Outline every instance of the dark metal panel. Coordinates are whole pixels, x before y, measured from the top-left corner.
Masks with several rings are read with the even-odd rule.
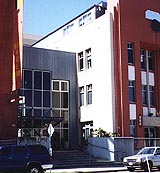
[[[77,74],[76,61],[76,57],[75,53],[58,51],[59,50],[50,50],[38,48],[30,47],[24,47],[23,54],[23,69],[31,69],[51,71],[52,73],[52,80],[68,80],[70,84],[70,96],[69,123],[69,138],[71,143],[73,144],[77,144],[78,140],[78,107],[77,103],[78,99],[78,89]]]

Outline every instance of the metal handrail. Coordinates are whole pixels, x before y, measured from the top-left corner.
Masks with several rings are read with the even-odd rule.
[[[109,152],[114,153],[116,152],[109,149],[106,147],[100,146],[93,144],[92,144],[88,142],[87,144],[98,148],[107,149]]]
[[[117,153],[115,152],[126,154],[128,152],[124,152],[119,150],[115,150],[113,151],[106,147],[101,146],[93,144],[92,144],[88,142],[88,146],[89,145],[99,148],[105,149],[112,153]]]
[[[74,147],[73,148],[78,150],[88,155],[88,164],[90,167],[91,163],[91,154],[89,152],[85,151],[83,151],[85,150],[80,147],[71,143],[70,142],[70,146]]]

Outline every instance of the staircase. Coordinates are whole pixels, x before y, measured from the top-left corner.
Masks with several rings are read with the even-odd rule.
[[[104,159],[96,158],[82,151],[76,150],[65,150],[61,151],[55,151],[53,152],[54,164],[54,168],[58,168],[56,169],[62,168],[60,169],[67,168],[73,168],[90,167],[114,167],[114,166],[118,167],[123,166],[122,163],[109,161]]]

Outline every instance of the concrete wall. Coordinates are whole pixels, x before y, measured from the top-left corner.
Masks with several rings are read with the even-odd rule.
[[[108,137],[104,138],[104,137],[102,138],[89,138],[88,141],[88,151],[90,154],[95,156],[98,157],[113,161],[114,159],[114,138],[106,138]]]
[[[117,138],[107,137],[103,137],[101,138],[89,138],[88,141],[88,148],[87,148],[89,153],[94,156],[110,160],[111,161],[122,161],[122,158],[129,155],[133,155],[134,153],[134,138],[123,138],[115,137]]]
[[[114,138],[114,145],[115,149],[114,158],[116,161],[122,161],[122,159],[126,156],[133,155],[134,153],[134,138]]]

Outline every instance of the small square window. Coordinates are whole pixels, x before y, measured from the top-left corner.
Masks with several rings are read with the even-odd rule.
[[[68,82],[61,82],[61,91],[68,91],[68,84],[67,86]]]
[[[58,91],[60,90],[59,83],[59,81],[53,81],[53,90]]]

